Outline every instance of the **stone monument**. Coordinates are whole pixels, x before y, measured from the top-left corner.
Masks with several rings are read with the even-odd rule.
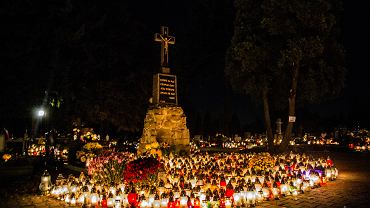
[[[282,140],[282,136],[283,138],[282,131],[282,123],[283,123],[281,119],[282,118],[278,118],[276,121],[276,133],[274,135],[274,140],[278,145]]]
[[[278,135],[282,134],[282,123],[281,118],[278,118],[276,122],[276,132]]]
[[[153,147],[157,148],[159,146],[169,146],[176,153],[180,152],[181,150],[188,151],[190,150],[189,141],[190,143],[190,136],[189,131],[186,125],[186,117],[182,108],[178,106],[177,91],[177,80],[176,75],[170,74],[170,68],[168,64],[168,59],[169,45],[175,43],[175,37],[168,35],[168,27],[161,26],[161,33],[155,33],[154,40],[161,43],[161,72],[154,75],[153,78],[153,94],[152,103],[147,112],[144,122],[144,126],[142,135],[137,152],[139,155],[149,150]]]

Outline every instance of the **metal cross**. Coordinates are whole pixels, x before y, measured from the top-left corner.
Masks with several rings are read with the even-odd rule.
[[[169,44],[175,44],[175,37],[171,36],[168,35],[168,27],[162,26],[161,29],[161,33],[155,33],[154,40],[157,42],[161,42],[161,68],[168,67],[168,50]]]

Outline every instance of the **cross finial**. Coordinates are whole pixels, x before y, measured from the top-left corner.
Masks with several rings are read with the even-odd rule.
[[[157,42],[161,42],[161,64],[162,72],[165,73],[169,73],[168,62],[168,50],[169,44],[175,44],[175,37],[171,36],[168,35],[168,27],[162,26],[161,29],[161,33],[155,33],[154,40]]]

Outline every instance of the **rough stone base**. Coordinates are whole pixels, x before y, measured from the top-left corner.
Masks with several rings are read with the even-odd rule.
[[[138,154],[143,154],[146,150],[146,146],[158,142],[161,147],[165,145],[169,146],[176,153],[180,152],[181,150],[188,151],[190,150],[189,141],[190,143],[190,136],[189,131],[186,125],[186,117],[181,107],[154,107],[156,108],[149,109],[146,115],[144,122],[144,127],[143,132],[138,149]]]

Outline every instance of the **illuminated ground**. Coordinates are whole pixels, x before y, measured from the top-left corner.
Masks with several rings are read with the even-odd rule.
[[[357,207],[369,207],[370,203],[370,166],[369,161],[370,157],[370,153],[342,153],[334,152],[330,153],[326,152],[323,154],[329,154],[335,163],[339,170],[339,176],[337,180],[333,182],[329,182],[326,186],[312,190],[309,192],[298,196],[296,199],[292,197],[286,197],[279,200],[267,201],[256,206],[259,207],[287,207],[291,208],[298,207]],[[1,179],[0,198],[1,203],[0,207],[70,207],[64,203],[51,198],[38,195],[37,190],[37,186],[40,180],[40,176],[41,172],[36,172],[33,176],[23,177],[15,179]],[[52,175],[62,170],[51,170]]]
[[[297,207],[339,207],[343,208],[345,207],[349,208],[354,207],[370,207],[370,166],[369,161],[370,157],[370,153],[330,153],[331,156],[339,170],[339,176],[336,181],[327,183],[327,185],[298,196],[296,201],[291,197],[281,199],[276,201],[264,202],[256,207],[287,207],[292,208]]]

